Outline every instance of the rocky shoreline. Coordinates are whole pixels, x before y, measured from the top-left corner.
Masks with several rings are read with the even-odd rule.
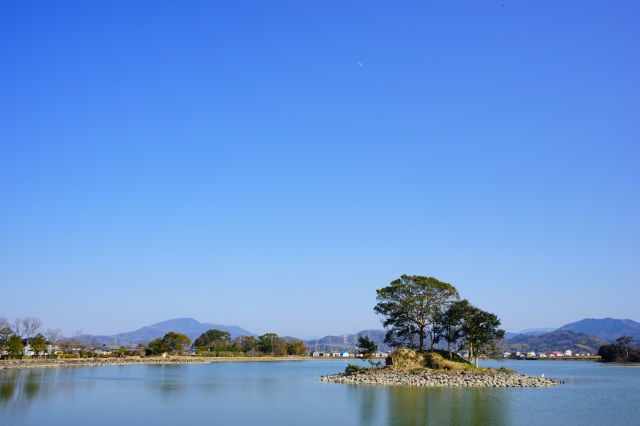
[[[154,357],[101,358],[37,359],[15,360],[0,360],[0,370],[7,369],[61,368],[66,367],[89,367],[110,366],[133,365],[161,365],[184,364],[203,364],[221,362],[263,362],[284,361],[301,360],[307,358],[301,357],[202,357],[180,356],[165,357],[167,358]]]
[[[384,369],[379,370],[370,369],[349,373],[344,373],[320,377],[318,380],[329,382],[349,384],[422,386],[429,387],[548,387],[565,383],[559,380],[535,377],[513,373],[494,373],[490,374],[479,372],[441,372],[432,370],[408,371]]]

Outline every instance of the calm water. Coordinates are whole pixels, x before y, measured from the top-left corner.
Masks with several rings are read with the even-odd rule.
[[[193,365],[153,366],[146,365],[0,371],[0,425],[53,425],[202,424],[245,425],[250,424],[309,425],[483,425],[549,424],[556,425],[640,425],[640,368],[623,368],[591,362],[557,361],[536,361],[486,362],[485,366],[505,366],[522,373],[562,379],[567,383],[559,387],[523,389],[517,388],[413,388],[390,386],[354,386],[320,382],[314,379],[319,376],[344,371],[347,361],[308,361],[225,363]]]

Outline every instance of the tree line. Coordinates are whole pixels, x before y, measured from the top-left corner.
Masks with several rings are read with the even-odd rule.
[[[468,351],[470,359],[474,359],[477,366],[480,356],[494,356],[498,353],[497,341],[504,338],[505,330],[499,329],[500,321],[496,315],[482,310],[465,299],[460,299],[460,295],[453,285],[431,277],[403,275],[377,291],[377,303],[373,310],[383,318],[383,325],[387,331],[385,341],[393,347],[405,347],[424,352],[427,339],[430,351],[440,342],[446,342],[450,359],[452,355],[452,348]]]
[[[16,356],[21,355],[26,345],[29,345],[36,355],[45,353],[47,349],[47,343],[53,343],[58,344],[63,338],[62,332],[58,329],[48,329],[45,331],[41,331],[43,323],[40,319],[32,316],[21,318],[15,318],[12,323],[0,314],[0,353],[6,353],[12,356]]]
[[[599,349],[598,354],[604,362],[640,362],[640,345],[633,347],[634,338],[628,336],[623,336],[615,340],[617,342],[607,345],[602,345]]]
[[[232,340],[230,333],[212,328],[193,341],[183,333],[169,332],[162,337],[157,338],[145,345],[141,343],[135,348],[120,347],[117,352],[121,356],[126,354],[155,355],[166,353],[174,355],[182,355],[186,352],[191,351],[198,355],[209,356],[277,356],[296,355],[300,356],[308,354],[308,350],[303,341],[298,339],[284,339],[273,333],[267,333],[258,337],[252,336],[239,336]],[[81,357],[90,354],[92,350],[101,346],[100,342],[88,340],[82,330],[77,330],[72,337],[64,337],[60,329],[49,329],[41,332],[42,326],[42,321],[35,317],[16,318],[12,323],[0,314],[0,354],[5,354],[12,357],[21,356],[26,346],[30,347],[36,357],[46,354],[48,345],[58,347],[65,353],[74,353]]]
[[[256,338],[255,336],[239,336],[232,340],[230,333],[221,330],[213,329],[204,333],[194,341],[194,347],[197,353],[201,355],[218,356],[263,356],[267,355],[274,356],[280,356],[293,355],[302,356],[308,354],[308,349],[302,340],[298,339],[285,339],[280,337],[274,333],[266,333]]]

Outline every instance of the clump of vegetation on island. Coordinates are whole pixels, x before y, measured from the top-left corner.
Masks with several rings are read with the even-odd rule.
[[[505,332],[499,328],[501,322],[496,315],[482,310],[473,305],[465,299],[461,299],[455,287],[431,277],[402,275],[399,279],[393,281],[387,286],[377,291],[377,303],[373,310],[383,318],[383,326],[388,330],[384,341],[396,349],[386,360],[387,368],[399,370],[411,370],[428,369],[444,371],[481,371],[477,361],[481,357],[494,357],[498,352],[497,341],[504,337]],[[377,348],[367,337],[359,336],[360,356],[370,361]],[[466,351],[472,363],[456,354],[453,349]],[[441,342],[447,343],[447,350],[436,350],[435,345]],[[346,373],[355,372],[360,370],[349,364]]]

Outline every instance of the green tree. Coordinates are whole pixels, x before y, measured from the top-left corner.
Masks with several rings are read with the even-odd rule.
[[[624,355],[619,345],[615,344],[610,344],[608,345],[603,345],[598,349],[598,354],[601,358],[603,362],[619,362],[623,361]]]
[[[165,348],[164,343],[162,338],[157,338],[148,343],[148,349],[150,353],[156,355],[161,354],[165,352]]]
[[[0,329],[0,352],[5,349],[9,338],[13,333],[13,332],[9,326],[5,326],[1,328]]]
[[[453,302],[447,309],[436,316],[435,323],[433,327],[436,343],[441,339],[447,342],[447,347],[450,359],[452,359],[452,347],[463,335],[462,326],[464,320],[472,308],[472,305],[465,299]]]
[[[20,355],[24,347],[21,336],[16,334],[12,334],[8,339],[5,345],[5,350],[9,353],[15,358],[15,356]]]
[[[281,356],[287,354],[287,342],[280,338],[277,334],[273,333],[267,333],[258,337],[257,346],[258,350],[264,354],[269,354],[275,356]]]
[[[47,342],[44,336],[40,333],[39,332],[36,336],[31,339],[30,346],[33,351],[35,356],[38,356],[45,353],[47,348]]]
[[[432,277],[402,275],[399,279],[392,281],[389,286],[377,290],[377,304],[374,308],[375,312],[384,317],[383,326],[397,335],[408,334],[411,342],[411,335],[416,334],[418,339],[418,350],[423,350],[426,333],[433,325],[438,314],[446,309],[450,303],[460,298],[457,290],[450,284],[442,282]],[[432,350],[434,342],[432,338],[431,343]]]
[[[598,351],[598,355],[601,357],[603,362],[635,362],[640,361],[640,352],[636,351],[634,353],[631,343],[635,340],[629,336],[623,336],[617,339],[616,338],[616,343],[601,346]]]
[[[625,358],[629,359],[629,351],[631,344],[632,343],[634,339],[632,337],[628,336],[623,336],[616,339],[616,341],[617,345],[624,351],[625,357]]]
[[[358,341],[357,345],[358,349],[358,353],[362,355],[364,360],[367,360],[373,367],[374,363],[372,360],[376,353],[378,349],[378,345],[367,336],[358,336]]]
[[[173,332],[169,332],[162,338],[163,345],[166,351],[170,353],[177,353],[181,355],[183,354],[185,347],[189,345],[191,341],[186,335]]]
[[[471,306],[465,310],[465,315],[461,329],[462,347],[466,348],[469,352],[469,358],[475,360],[475,365],[478,366],[478,360],[480,356],[494,356],[498,353],[497,340],[504,339],[504,330],[499,329],[500,321],[496,315],[491,313],[486,312],[474,306]]]
[[[194,341],[194,346],[198,348],[209,348],[221,351],[227,350],[231,343],[231,336],[229,332],[223,331],[217,329],[213,329],[207,331],[204,333]]]
[[[255,354],[257,349],[258,343],[254,336],[239,336],[234,340],[234,344],[238,346],[242,352],[246,354],[251,355]]]
[[[408,325],[405,327],[393,327],[387,330],[385,335],[384,342],[388,344],[394,348],[406,347],[410,349],[415,349],[415,338],[417,334],[417,329],[407,322],[403,322]]]
[[[303,341],[298,339],[294,339],[287,341],[287,354],[290,355],[302,356],[308,354],[308,349],[305,345]]]

